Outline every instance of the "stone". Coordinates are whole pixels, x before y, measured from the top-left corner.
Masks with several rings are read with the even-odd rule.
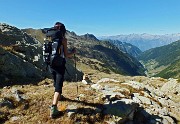
[[[15,116],[11,118],[11,121],[16,121],[20,119],[20,117],[16,116]]]
[[[71,118],[77,111],[77,106],[73,105],[68,105],[66,110],[67,112],[68,117]]]
[[[139,101],[137,102],[141,101],[142,105],[143,104],[151,105],[152,103],[150,99],[146,97],[142,96],[141,97],[139,93],[133,93],[134,97],[133,97],[135,101]],[[139,100],[140,101],[137,100],[138,98]],[[137,98],[134,98],[135,97]]]
[[[82,80],[83,85],[84,84],[88,84],[89,83],[85,80]]]
[[[105,124],[118,124],[114,121],[105,121]]]
[[[114,79],[107,78],[103,78],[97,82],[97,84],[102,83],[109,82],[113,82],[117,83],[120,82]]]
[[[91,88],[98,90],[102,90],[104,88],[100,85],[98,84],[95,84],[91,85]]]
[[[169,116],[163,116],[163,118],[162,123],[165,124],[176,124],[174,120]]]
[[[144,84],[134,81],[129,81],[121,84],[132,86],[130,87],[132,87],[137,90],[144,90],[145,86]]]
[[[69,118],[72,118],[75,114],[75,112],[68,112],[67,114]]]
[[[169,93],[176,94],[180,93],[180,83],[178,83],[176,79],[169,79],[169,81],[162,86],[160,90],[165,93]]]
[[[105,103],[104,106],[105,107],[104,114],[108,114],[124,118],[132,119],[134,113],[138,106],[139,105],[135,103],[134,104],[132,100],[124,99],[122,100],[118,100],[113,102]]]

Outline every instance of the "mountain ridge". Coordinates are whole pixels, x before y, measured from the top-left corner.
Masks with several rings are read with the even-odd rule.
[[[97,38],[100,39],[105,39],[118,40],[122,42],[124,42],[131,43],[131,44],[136,46],[143,51],[145,51],[152,48],[159,47],[165,45],[166,45],[175,41],[180,40],[180,33],[172,34],[156,35],[149,34],[145,33],[141,34],[131,34],[123,35],[107,36],[102,36]]]

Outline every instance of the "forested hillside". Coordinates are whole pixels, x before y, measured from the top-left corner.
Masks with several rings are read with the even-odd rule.
[[[180,78],[179,73],[179,65],[178,67],[180,60],[180,41],[178,41],[171,43],[171,44],[160,47],[154,48],[146,51],[141,54],[138,58],[141,62],[142,61],[148,70],[152,75],[155,75],[169,78],[172,77]],[[152,73],[155,72],[154,74]]]

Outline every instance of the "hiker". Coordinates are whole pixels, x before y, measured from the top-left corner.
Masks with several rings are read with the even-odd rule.
[[[56,22],[54,26],[54,29],[60,30],[61,33],[57,35],[62,35],[61,38],[62,36],[61,42],[61,46],[58,48],[60,49],[55,51],[60,51],[60,54],[61,56],[64,60],[63,66],[60,68],[54,68],[50,67],[50,70],[52,74],[54,81],[54,85],[55,89],[52,105],[50,109],[51,109],[50,112],[50,117],[53,118],[59,115],[60,113],[60,112],[57,107],[58,102],[60,99],[61,93],[62,95],[62,90],[64,78],[65,70],[65,57],[72,57],[76,52],[75,48],[73,48],[72,52],[68,52],[67,43],[67,39],[65,37],[66,32],[66,28],[65,28],[64,24],[60,23],[61,22]]]

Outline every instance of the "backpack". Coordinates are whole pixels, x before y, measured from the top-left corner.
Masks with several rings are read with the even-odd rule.
[[[44,41],[43,48],[43,60],[46,65],[46,71],[48,67],[49,66],[54,69],[61,68],[59,67],[65,66],[65,59],[60,55],[59,51],[60,47],[62,44],[62,40],[63,38],[61,34],[61,31],[57,29],[52,28],[48,30],[47,29],[46,36],[46,37]]]

